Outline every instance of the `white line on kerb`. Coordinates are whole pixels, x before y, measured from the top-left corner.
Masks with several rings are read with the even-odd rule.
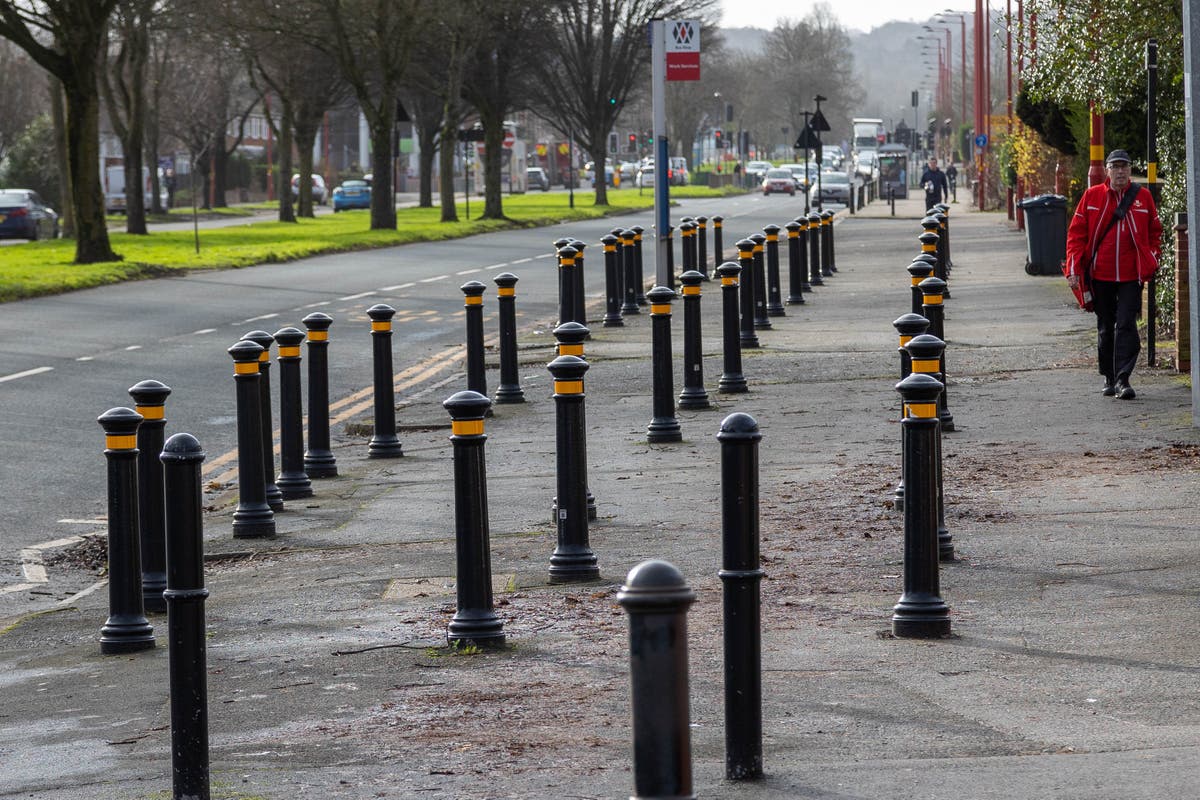
[[[0,376],[0,383],[34,375],[46,372],[53,370],[53,367],[43,366],[4,376]]]

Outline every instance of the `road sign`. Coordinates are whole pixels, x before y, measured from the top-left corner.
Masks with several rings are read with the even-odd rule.
[[[666,81],[698,81],[700,77],[700,23],[695,20],[667,20],[665,49],[666,61]]]
[[[794,145],[794,149],[816,148],[821,144],[816,134],[810,126],[806,125],[802,130]]]
[[[988,142],[988,138],[986,134],[979,134],[974,138],[974,143],[977,148],[983,148],[987,146]]]
[[[819,132],[826,132],[831,130],[830,126],[820,109],[819,108],[813,113],[810,124],[812,130]]]

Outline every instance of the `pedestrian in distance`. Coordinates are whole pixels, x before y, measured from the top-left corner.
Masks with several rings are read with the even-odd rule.
[[[1141,313],[1141,289],[1158,268],[1162,227],[1153,198],[1149,190],[1132,182],[1130,156],[1124,149],[1116,149],[1109,153],[1105,162],[1106,181],[1087,189],[1081,198],[1068,228],[1064,273],[1082,308],[1095,311],[1097,318],[1099,371],[1104,377],[1103,395],[1129,400],[1137,396],[1129,381],[1141,348],[1136,320]]]
[[[958,171],[954,163],[951,161],[946,170],[946,176],[948,180],[949,190],[955,202],[956,202],[956,182]]]
[[[926,211],[941,202],[945,202],[948,198],[948,184],[946,174],[938,168],[938,162],[936,157],[931,157],[926,168],[922,174],[920,182],[925,191],[925,201]]]

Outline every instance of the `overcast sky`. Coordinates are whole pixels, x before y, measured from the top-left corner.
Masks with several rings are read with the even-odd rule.
[[[848,28],[867,31],[889,20],[924,21],[937,12],[966,5],[960,0],[905,0],[901,2],[883,2],[879,0],[837,0],[830,4],[836,17]],[[814,3],[791,0],[721,0],[723,15],[722,24],[727,27],[755,27],[770,29],[781,16],[796,19],[801,18],[809,13]]]

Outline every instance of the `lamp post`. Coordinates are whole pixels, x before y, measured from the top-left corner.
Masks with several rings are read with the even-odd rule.
[[[822,131],[830,129],[821,112],[820,104],[828,99],[819,94],[814,97],[816,107],[811,124],[817,138],[818,146],[817,183],[818,187],[817,204],[818,211],[823,211],[822,185],[821,172],[821,146],[820,135]]]
[[[723,112],[721,101],[721,92],[718,90],[713,92],[714,103],[716,107],[716,113],[713,119],[712,129],[713,131],[713,158],[717,165],[720,165],[722,154],[717,147],[715,132],[722,122]]]

